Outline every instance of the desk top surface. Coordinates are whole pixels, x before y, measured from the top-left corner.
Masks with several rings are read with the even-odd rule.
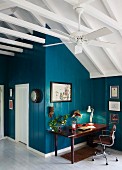
[[[72,130],[71,127],[68,126],[64,128],[59,131],[56,132],[51,130],[48,130],[48,132],[59,135],[64,136],[70,138],[77,138],[83,136],[89,135],[94,133],[97,132],[98,132],[107,128],[107,125],[103,124],[94,124],[93,126],[89,126],[87,123],[86,126],[82,126],[84,125],[80,124],[82,125],[75,130]],[[85,128],[86,127],[86,130]]]

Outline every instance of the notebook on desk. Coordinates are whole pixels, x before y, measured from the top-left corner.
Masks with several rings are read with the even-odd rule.
[[[95,126],[83,126],[76,129],[83,131],[89,130],[93,128],[95,128]]]

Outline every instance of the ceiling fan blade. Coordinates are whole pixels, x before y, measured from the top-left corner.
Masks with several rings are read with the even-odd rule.
[[[65,36],[69,38],[73,37],[71,35],[61,31],[56,29],[51,29],[53,32],[60,33],[60,34]]]
[[[88,41],[91,40],[96,39],[96,38],[104,36],[112,33],[112,31],[106,27],[104,27],[102,28],[97,30],[93,32],[86,34],[85,36]]]
[[[75,46],[75,50],[74,54],[77,54],[82,53],[83,47],[82,45],[77,45]]]
[[[90,45],[101,47],[110,48],[115,47],[116,44],[114,43],[107,42],[94,40],[89,41],[87,44]]]
[[[43,47],[47,47],[54,46],[61,45],[65,43],[74,43],[72,42],[62,42],[60,43],[49,44],[47,45],[43,45]]]

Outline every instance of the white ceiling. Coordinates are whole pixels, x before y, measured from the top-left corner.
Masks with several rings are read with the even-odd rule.
[[[116,46],[113,48],[105,48],[90,46],[84,46],[82,54],[74,55],[89,72],[91,78],[103,77],[114,76],[122,75],[122,46],[121,48],[122,40],[122,0],[91,0],[91,3],[87,4],[84,4],[85,0],[0,0],[0,53],[6,55],[14,56],[15,52],[23,52],[22,48],[34,48],[31,44],[32,41],[40,43],[45,43],[44,39],[34,36],[33,35],[33,31],[41,32],[47,34],[60,38],[64,42],[68,39],[65,36],[54,32],[53,29],[57,29],[66,33],[77,31],[78,27],[78,13],[73,9],[73,5],[77,3],[76,2],[81,4],[84,9],[84,11],[81,17],[81,28],[84,33],[88,33],[106,26],[111,29],[113,33],[98,39],[109,42],[116,43]],[[30,40],[30,44],[24,44],[15,40],[19,38]],[[65,44],[70,51],[74,52],[74,44]],[[45,24],[49,25],[52,30],[45,29]],[[8,44],[16,45],[18,48],[11,48]],[[7,44],[2,47],[1,43]]]

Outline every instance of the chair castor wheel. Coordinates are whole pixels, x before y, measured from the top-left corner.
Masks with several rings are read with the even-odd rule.
[[[118,161],[117,157],[116,160],[117,161]]]
[[[108,165],[108,163],[105,164]]]
[[[94,161],[94,158],[92,158],[92,161]]]

